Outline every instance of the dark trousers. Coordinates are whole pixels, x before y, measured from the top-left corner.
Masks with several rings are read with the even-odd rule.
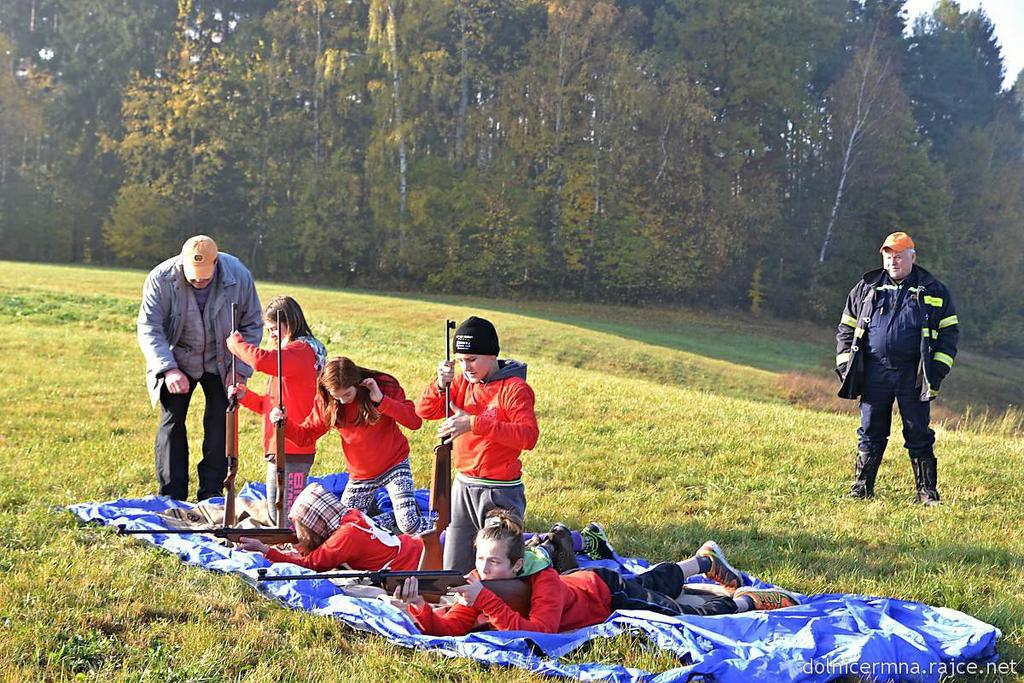
[[[474,568],[475,562],[474,542],[477,531],[482,528],[487,513],[494,508],[510,509],[525,519],[526,508],[525,489],[521,483],[514,486],[491,486],[466,483],[456,477],[453,483],[451,495],[451,519],[447,530],[443,553],[443,569],[452,569],[467,572]]]
[[[933,430],[929,428],[930,414],[930,402],[920,400],[920,390],[916,385],[917,367],[892,370],[870,360],[866,365],[860,405],[861,425],[858,431],[860,451],[874,454],[880,457],[885,451],[891,428],[893,402],[897,402],[902,421],[905,446],[912,457],[931,457],[935,439]]]
[[[190,377],[189,392],[182,394],[170,394],[165,385],[161,386],[160,403],[161,409],[155,443],[155,461],[157,478],[161,494],[179,500],[187,500],[189,477],[189,450],[186,425],[186,419],[191,399],[197,384],[202,386],[205,403],[203,423],[204,433],[202,449],[203,457],[197,468],[199,482],[197,496],[200,501],[222,494],[223,482],[227,473],[227,464],[225,454],[226,425],[225,418],[227,399],[221,376],[205,372],[198,381]]]
[[[695,606],[679,604],[674,598],[684,590],[685,577],[681,569],[676,563],[659,563],[649,570],[626,580],[616,571],[605,568],[582,569],[577,571],[591,571],[598,575],[608,586],[611,593],[611,607],[613,611],[623,609],[642,609],[672,616],[683,614],[706,616],[736,613],[737,607],[732,598],[725,596],[706,596],[704,604]]]

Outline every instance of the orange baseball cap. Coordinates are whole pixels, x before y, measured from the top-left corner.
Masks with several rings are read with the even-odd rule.
[[[183,269],[186,279],[191,280],[202,280],[211,278],[214,272],[218,255],[218,248],[213,239],[205,235],[197,235],[188,239],[182,247],[181,258]]]
[[[887,236],[880,249],[880,252],[883,252],[887,249],[897,252],[904,251],[908,249],[914,249],[915,245],[910,236],[900,230]]]

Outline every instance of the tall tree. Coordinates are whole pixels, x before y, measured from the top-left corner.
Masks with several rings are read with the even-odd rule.
[[[849,66],[832,89],[830,100],[832,141],[835,149],[837,184],[818,256],[818,263],[824,263],[833,239],[833,233],[847,185],[865,147],[885,145],[899,132],[907,106],[906,98],[901,92],[893,53],[883,45],[877,25],[864,44],[854,46]]]

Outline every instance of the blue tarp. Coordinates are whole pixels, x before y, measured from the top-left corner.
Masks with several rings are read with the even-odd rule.
[[[568,633],[484,632],[457,638],[422,636],[405,613],[379,600],[346,596],[337,586],[326,580],[256,584],[257,569],[270,565],[261,555],[233,550],[203,535],[138,536],[178,556],[186,563],[238,575],[262,593],[294,608],[336,617],[352,627],[377,634],[406,647],[435,649],[450,656],[466,657],[486,663],[514,666],[538,673],[598,681],[678,681],[701,676],[728,682],[743,682],[754,678],[775,681],[828,681],[848,674],[880,680],[936,681],[969,662],[984,663],[997,661],[996,640],[1002,635],[997,628],[958,611],[894,599],[845,594],[803,595],[803,605],[782,610],[713,617],[667,617],[644,611],[618,611],[602,624]],[[625,632],[644,634],[655,646],[679,656],[681,666],[661,672],[597,663],[567,664],[558,659],[596,638],[609,638]],[[158,512],[192,505],[158,496],[68,506],[79,520],[138,528],[167,528]],[[627,574],[642,570],[648,562],[635,558],[619,558],[619,562],[604,562]],[[314,479],[339,495],[346,482],[345,473]],[[240,495],[253,500],[265,499],[263,484],[247,484]],[[270,573],[306,573],[293,565],[277,564]],[[417,498],[424,507],[427,493],[420,491]],[[580,557],[581,566],[597,564]],[[766,585],[749,575],[750,584]]]

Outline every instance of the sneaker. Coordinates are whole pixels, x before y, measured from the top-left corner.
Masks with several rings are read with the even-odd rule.
[[[721,548],[713,541],[708,541],[697,551],[696,556],[710,559],[711,566],[705,575],[721,585],[730,588],[737,588],[742,585],[743,581],[741,574],[728,563]]]
[[[800,605],[799,597],[785,590],[776,588],[772,589],[761,589],[748,587],[737,589],[733,596],[734,601],[746,595],[751,598],[754,610],[772,610]]]
[[[614,551],[603,528],[596,522],[590,522],[582,529],[580,533],[583,540],[583,550],[592,560],[610,560],[614,559]]]

